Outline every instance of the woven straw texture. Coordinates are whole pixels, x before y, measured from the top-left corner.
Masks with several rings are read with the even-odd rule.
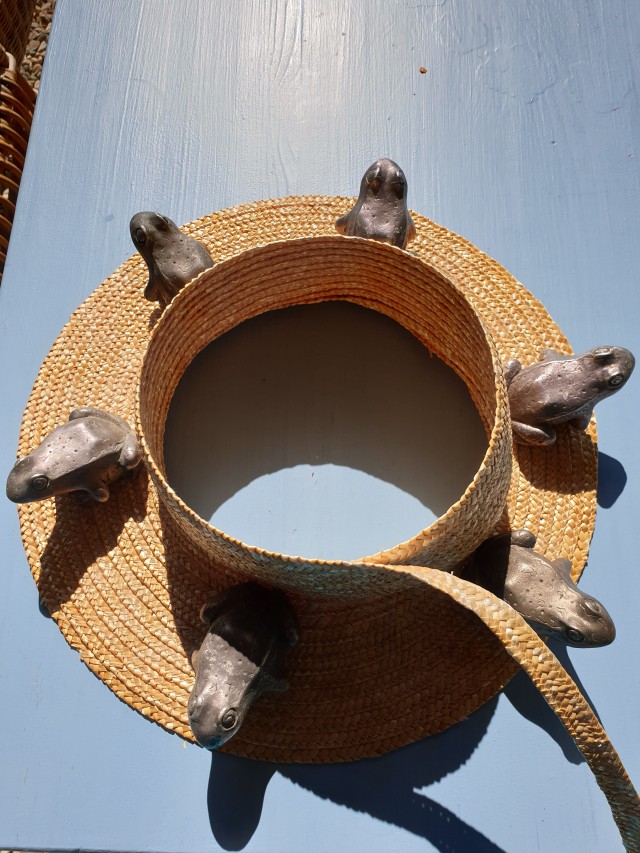
[[[297,574],[314,574],[323,598],[298,595],[302,641],[290,656],[291,688],[287,693],[265,695],[228,747],[232,751],[263,758],[310,761],[350,759],[385,751],[442,729],[465,717],[502,687],[517,668],[479,622],[421,584],[370,568],[367,599],[356,622],[350,597],[341,598],[340,587],[351,582],[354,566],[310,561],[291,561]],[[192,533],[196,526],[179,513],[171,513],[144,472],[133,481],[116,484],[108,503],[81,508],[71,495],[19,507],[24,544],[43,599],[69,641],[98,676],[129,704],[165,727],[191,740],[185,708],[194,675],[187,658],[204,633],[196,614],[213,590],[251,576],[246,547],[227,540],[222,549],[222,567],[216,570],[207,542]],[[117,270],[72,316],[41,368],[25,413],[18,453],[25,456],[77,406],[90,405],[116,412],[135,424],[140,366],[160,311],[140,297],[147,278],[146,265],[137,254]],[[594,520],[596,457],[591,435],[559,430],[558,448],[517,450],[505,512],[496,526],[529,527],[539,538],[540,551],[571,558],[578,573],[585,561]],[[412,245],[422,259],[463,288],[491,334],[502,360],[512,355],[531,362],[545,346],[567,349],[565,340],[543,309],[507,272],[462,239],[418,216],[418,238]],[[204,242],[216,261],[276,240],[333,234],[334,219],[349,207],[349,199],[304,198],[263,202],[217,213],[184,229]],[[402,546],[370,559],[400,562],[419,558],[415,540],[405,553]],[[491,406],[484,406],[485,427],[495,420],[496,392]],[[394,259],[401,253],[372,244],[372,251]],[[209,328],[199,347],[213,336]],[[278,562],[265,554],[266,566]],[[485,364],[491,346],[485,341]]]
[[[89,668],[125,702],[149,719],[192,741],[185,711],[194,676],[187,658],[204,635],[197,611],[214,591],[252,577],[285,587],[298,610],[302,642],[288,655],[289,691],[263,697],[225,749],[249,757],[281,761],[341,761],[376,755],[439,731],[468,716],[504,685],[519,667],[525,669],[582,750],[610,804],[627,849],[640,850],[640,807],[637,795],[601,725],[571,679],[535,633],[506,603],[454,575],[456,566],[490,530],[527,527],[538,536],[537,551],[571,559],[576,580],[584,567],[595,520],[596,451],[594,422],[586,433],[559,428],[557,444],[548,448],[511,447],[501,363],[512,356],[530,364],[546,346],[569,353],[568,343],[539,302],[499,265],[462,238],[414,213],[418,235],[411,247],[420,260],[386,246],[335,237],[333,223],[354,201],[342,198],[300,197],[259,202],[223,211],[186,225],[184,231],[201,240],[219,265],[186,287],[163,315],[141,297],[148,276],[143,260],[136,254],[107,279],[71,317],[41,367],[24,415],[17,455],[25,456],[78,405],[96,406],[120,414],[142,429],[148,471],[114,486],[108,503],[81,508],[71,495],[19,507],[21,531],[31,569],[44,601],[65,637]],[[355,563],[326,562],[272,554],[236,541],[207,525],[186,506],[163,479],[163,429],[171,394],[190,359],[213,338],[250,316],[275,307],[337,298],[348,299],[391,315],[456,370],[465,381],[486,429],[489,449],[465,495],[440,519],[408,541]],[[199,329],[176,337],[187,316]],[[404,401],[384,401],[402,415]],[[428,312],[425,297],[435,301],[437,311]],[[454,573],[424,567],[430,562]],[[243,277],[249,290],[239,297]]]
[[[559,428],[556,446],[510,450],[501,362],[512,356],[531,363],[545,346],[570,353],[569,345],[541,305],[501,267],[462,238],[415,214],[418,237],[412,246],[420,260],[386,246],[341,238],[306,241],[297,238],[334,235],[333,222],[353,204],[351,198],[303,197],[260,202],[219,212],[184,227],[203,242],[216,261],[232,259],[188,285],[159,320],[159,311],[141,297],[147,277],[143,260],[136,254],[105,281],[71,317],[40,370],[23,419],[18,454],[26,455],[78,405],[108,409],[142,426],[149,471],[115,485],[108,503],[80,508],[71,495],[19,507],[23,541],[40,594],[66,638],[90,668],[127,704],[167,729],[192,741],[185,710],[194,675],[187,659],[204,635],[197,611],[215,590],[254,577],[286,587],[299,614],[301,641],[288,657],[289,691],[263,697],[225,749],[255,758],[283,761],[340,761],[379,754],[443,729],[469,715],[503,686],[520,666],[526,670],[575,739],[606,793],[628,849],[638,849],[638,798],[600,724],[563,668],[524,621],[504,602],[451,574],[415,564],[434,562],[451,569],[491,530],[527,527],[537,535],[540,552],[572,559],[576,579],[584,566],[595,519],[596,452],[594,423],[586,433]],[[191,357],[218,334],[262,310],[329,298],[350,299],[393,316],[454,368],[467,383],[487,431],[488,451],[472,484],[443,518],[405,543],[355,563],[326,562],[275,555],[230,539],[198,518],[164,482],[162,439],[167,408],[174,388]],[[229,300],[246,276],[247,299]],[[175,336],[187,317],[195,322],[188,335]],[[420,301],[427,296],[439,305],[433,316]],[[145,361],[142,385],[139,377],[148,345],[158,350]]]
[[[187,366],[204,346],[242,321],[268,310],[327,300],[347,300],[383,312],[404,326],[464,379],[478,410],[488,436],[488,449],[479,471],[461,499],[438,521],[408,541],[364,560],[393,563],[407,562],[452,570],[485,540],[501,517],[511,476],[511,435],[507,398],[500,359],[475,312],[451,282],[423,262],[381,243],[333,236],[289,241],[246,252],[209,270],[176,297],[156,326],[144,362],[140,385],[140,415],[138,427],[153,480],[165,506],[185,532],[210,553],[216,564],[238,566],[239,555],[244,555],[248,572],[259,572],[265,582],[308,595],[336,595],[335,584],[315,570],[304,583],[301,573],[291,573],[291,560],[236,542],[202,521],[177,497],[164,478],[163,444],[166,416],[176,387]],[[371,580],[360,572],[350,571],[350,588],[341,584],[341,595],[371,596]]]

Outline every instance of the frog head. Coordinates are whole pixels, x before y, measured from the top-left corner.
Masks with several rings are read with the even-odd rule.
[[[600,346],[589,351],[584,355],[592,361],[591,372],[596,384],[600,397],[606,397],[618,391],[627,381],[633,371],[635,364],[635,359],[632,353],[624,347],[612,346]]]
[[[16,503],[22,503],[43,500],[60,491],[55,487],[60,484],[54,474],[45,463],[45,459],[37,458],[34,453],[17,461],[7,478],[6,490],[7,498]]]
[[[405,199],[407,190],[407,185],[404,173],[400,166],[390,159],[383,158],[376,161],[368,168],[362,179],[360,191],[360,199],[372,195],[377,196],[382,188],[392,195],[399,199]]]
[[[284,690],[288,687],[286,681],[276,678],[264,669],[265,660],[270,656],[268,652],[262,665],[256,665],[218,634],[209,633],[200,650],[194,653],[192,660],[197,676],[188,704],[188,712],[190,727],[198,743],[206,748],[214,751],[238,732],[249,710],[262,693],[268,690]]]

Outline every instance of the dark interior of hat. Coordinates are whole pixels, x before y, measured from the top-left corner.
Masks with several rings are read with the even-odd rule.
[[[434,357],[403,327],[381,314],[341,301],[271,311],[243,323],[206,347],[187,368],[172,399],[164,439],[164,456],[168,483],[198,515],[235,538],[286,554],[295,546],[298,554],[328,559],[354,559],[405,540],[446,512],[464,491],[478,469],[486,449],[486,435],[465,384],[439,359]],[[398,418],[399,401],[412,401],[405,415]]]

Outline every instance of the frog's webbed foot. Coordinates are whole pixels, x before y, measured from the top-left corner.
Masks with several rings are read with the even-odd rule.
[[[503,533],[498,534],[487,539],[483,542],[480,548],[491,547],[489,548],[501,547],[499,548],[510,546],[513,542],[514,531],[509,530]]]
[[[539,358],[539,362],[546,361],[560,361],[565,360],[569,357],[552,349],[548,348],[542,351]]]
[[[132,431],[126,437],[121,450],[119,460],[120,465],[128,471],[133,472],[138,466],[142,458],[142,453],[137,438]]]
[[[528,529],[524,528],[525,529],[513,530],[510,533],[512,545],[513,544],[529,549],[533,549],[536,543],[536,535]]]
[[[410,214],[407,214],[407,225],[405,241],[405,246],[409,242],[415,239],[417,233],[415,224]]]
[[[160,301],[159,289],[157,283],[154,279],[150,277],[145,287],[144,292],[144,298],[150,301]]]
[[[504,369],[505,381],[508,388],[514,378],[522,369],[522,365],[518,359],[513,358],[504,363]]]
[[[71,421],[84,418],[91,416],[104,417],[105,413],[98,409],[91,407],[80,407],[72,410],[69,416],[68,420]]]
[[[233,597],[235,588],[232,588],[224,590],[215,595],[206,603],[200,608],[200,617],[201,621],[210,626],[224,609]]]
[[[532,445],[545,446],[553,444],[556,439],[556,431],[552,426],[542,427],[535,427],[522,422],[512,421],[513,439],[520,443]]]
[[[576,417],[569,421],[570,425],[575,428],[582,431],[586,430],[589,425],[591,418],[592,411]]]
[[[94,500],[98,502],[105,502],[109,499],[110,495],[109,489],[106,485],[102,484],[92,489],[89,493]]]
[[[69,416],[69,421],[90,417],[97,417],[115,424],[122,428],[127,432],[132,432],[129,424],[122,418],[117,415],[92,407],[80,407],[73,410]]]
[[[335,227],[338,233],[346,236],[349,217],[349,214],[345,214],[345,215],[337,219],[335,223]]]
[[[577,586],[573,582],[571,578],[572,564],[570,560],[566,558],[557,558],[554,560],[550,561],[552,566],[563,576],[565,580],[573,586]]]
[[[89,506],[96,502],[102,503],[107,501],[110,495],[109,490],[106,485],[101,484],[91,488],[86,487],[74,493],[79,504],[83,506]]]

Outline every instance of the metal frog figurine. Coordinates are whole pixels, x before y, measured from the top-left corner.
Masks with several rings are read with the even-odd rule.
[[[508,390],[514,439],[518,442],[536,445],[550,445],[556,441],[556,425],[567,422],[577,429],[586,430],[596,403],[618,391],[626,382],[634,369],[635,359],[629,349],[613,346],[601,346],[576,356],[564,356],[550,349],[544,350],[538,363],[524,368],[516,358],[505,363],[505,377]]]
[[[202,608],[200,617],[210,627],[200,648],[190,658],[197,676],[188,704],[189,725],[199,745],[211,750],[216,749],[237,733],[253,703],[266,691],[284,691],[289,687],[283,676],[283,659],[288,647],[294,646],[298,641],[297,619],[293,608],[284,594],[250,582],[227,589]]]
[[[130,230],[132,241],[148,266],[149,279],[144,292],[145,299],[159,302],[162,308],[166,307],[181,288],[203,271],[214,266],[212,259],[202,244],[182,232],[174,222],[159,213],[151,212],[138,212],[130,220]]]
[[[502,598],[524,617],[538,633],[554,638],[568,645],[578,647],[596,647],[610,644],[615,639],[615,626],[609,614],[600,602],[580,590],[570,577],[571,565],[569,560],[561,558],[551,561],[532,550],[536,542],[536,536],[528,530],[517,530],[488,539],[478,548],[464,573],[464,577]]]
[[[109,497],[109,484],[138,468],[142,456],[135,433],[123,418],[93,408],[85,407],[72,410],[68,422],[54,429],[35,450],[15,464],[7,479],[6,492],[8,498],[17,503],[31,502],[70,492],[76,493],[81,502],[106,501]]]
[[[407,185],[404,173],[398,165],[389,159],[381,159],[374,162],[367,170],[362,178],[359,196],[356,203],[350,212],[336,220],[336,230],[343,235],[361,237],[386,242],[403,249],[416,233],[415,225],[407,207]]]

